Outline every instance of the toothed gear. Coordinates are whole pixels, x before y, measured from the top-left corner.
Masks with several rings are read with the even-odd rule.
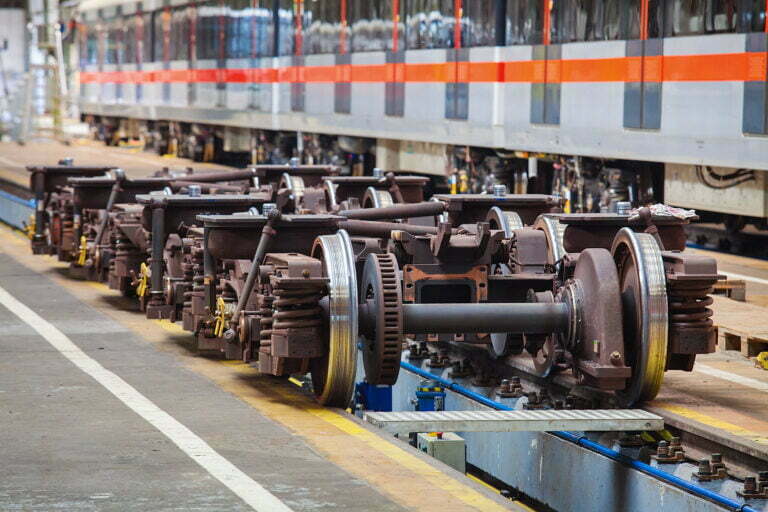
[[[397,380],[399,372],[402,347],[402,301],[397,260],[393,254],[369,254],[363,273],[363,300],[372,302],[376,312],[375,331],[372,337],[364,341],[363,358],[367,381],[374,385],[393,385]]]

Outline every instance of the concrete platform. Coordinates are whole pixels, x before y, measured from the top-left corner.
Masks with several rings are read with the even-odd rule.
[[[135,147],[110,147],[92,139],[74,139],[70,145],[65,145],[53,140],[40,138],[31,140],[24,145],[6,142],[0,143],[0,178],[25,186],[29,186],[29,176],[25,166],[32,165],[56,165],[61,158],[72,157],[77,165],[113,165],[121,167],[129,177],[145,177],[164,167],[180,170],[190,166],[197,170],[229,169],[217,164],[194,162],[190,160],[163,156]]]
[[[304,392],[286,381],[262,376],[244,364],[200,358],[189,351],[190,336],[172,323],[148,320],[131,309],[131,303],[99,284],[73,281],[66,277],[63,266],[51,258],[29,255],[27,240],[5,228],[0,228],[0,302],[0,394],[0,461],[0,510],[276,510],[275,502],[295,511],[338,510],[398,511],[403,510],[527,510],[410,447],[370,428],[345,412],[318,407]],[[44,319],[30,324],[20,318],[26,308]],[[45,322],[64,335],[59,341],[48,339]],[[201,442],[192,446],[186,431]],[[9,309],[9,301],[22,303]]]

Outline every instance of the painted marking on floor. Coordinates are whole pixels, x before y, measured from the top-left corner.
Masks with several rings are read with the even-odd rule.
[[[685,407],[670,403],[661,401],[655,401],[650,405],[686,418],[727,432],[740,437],[748,438],[752,441],[759,444],[768,445],[768,439],[764,433],[751,431],[739,426]]]
[[[768,392],[768,383],[755,379],[732,373],[699,363],[694,366],[694,372],[702,373],[724,380],[730,381],[743,386],[750,387],[757,390]]]
[[[25,166],[24,165],[20,163],[5,157],[0,156],[0,163],[13,167],[19,167],[24,168]]]
[[[722,274],[730,278],[739,279],[752,282],[759,283],[759,284],[768,285],[768,279],[764,279],[746,275],[737,273],[719,270],[718,273]]]
[[[95,380],[127,406],[153,426],[175,444],[194,461],[233,492],[252,508],[258,511],[290,512],[292,510],[262,486],[240,470],[211,447],[202,439],[135,389],[116,374],[108,370],[95,360],[86,354],[63,333],[1,287],[0,288],[0,303],[33,329],[78,368]]]

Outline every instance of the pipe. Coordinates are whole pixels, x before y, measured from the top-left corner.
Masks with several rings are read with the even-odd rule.
[[[561,431],[548,432],[561,439],[574,443],[581,447],[597,453],[670,484],[681,488],[695,495],[731,509],[737,512],[761,512],[747,504],[738,502],[680,478],[672,474],[660,470],[642,462],[630,458],[614,450],[605,447],[580,435]],[[400,366],[404,369],[425,378],[433,380],[450,390],[496,410],[511,411],[515,409],[493,400],[444,378],[433,374],[409,363],[401,361]]]
[[[232,316],[231,325],[237,325],[240,313],[244,308],[248,301],[259,273],[259,268],[264,257],[271,243],[272,238],[277,234],[273,226],[281,217],[279,210],[273,210],[269,212],[267,222],[262,231],[260,239],[250,267],[246,281],[240,294],[236,308]],[[228,338],[234,335],[234,331],[230,330],[225,334]]]
[[[338,215],[351,219],[366,220],[379,220],[441,215],[445,210],[445,204],[438,201],[428,201],[430,202],[413,203],[409,204],[407,203],[381,208],[368,208],[344,210],[340,211]]]
[[[158,296],[162,297],[164,293],[163,281],[164,267],[164,248],[166,235],[165,228],[165,202],[161,199],[157,198],[153,200],[152,209],[152,239],[150,267],[151,269],[151,296]]]
[[[339,221],[339,229],[344,229],[351,235],[366,236],[390,239],[392,231],[402,231],[407,232],[412,235],[419,236],[432,234],[436,235],[439,231],[434,227],[390,222],[355,220]]]
[[[172,179],[169,181],[182,181],[205,182],[219,182],[245,180],[256,176],[255,170],[251,169],[242,169],[240,170],[206,173],[196,174],[194,173],[182,176],[177,179]]]
[[[435,304],[402,304],[404,332],[417,334],[432,333],[474,333],[505,332],[535,334],[544,334],[567,331],[569,319],[568,305],[560,303],[437,303]]]
[[[222,184],[190,181],[171,181],[171,187],[174,191],[178,192],[185,188],[187,188],[191,185],[196,185],[200,187],[201,192],[206,193],[210,193],[211,190],[215,190],[219,192],[225,192],[242,193],[246,192],[249,187],[240,185],[226,185]]]

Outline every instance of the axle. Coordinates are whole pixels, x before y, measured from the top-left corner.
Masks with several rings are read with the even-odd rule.
[[[345,210],[340,211],[338,214],[349,219],[366,220],[380,220],[397,218],[420,217],[439,215],[445,211],[445,203],[434,201],[429,202],[413,203],[404,203],[382,208],[368,208]]]

